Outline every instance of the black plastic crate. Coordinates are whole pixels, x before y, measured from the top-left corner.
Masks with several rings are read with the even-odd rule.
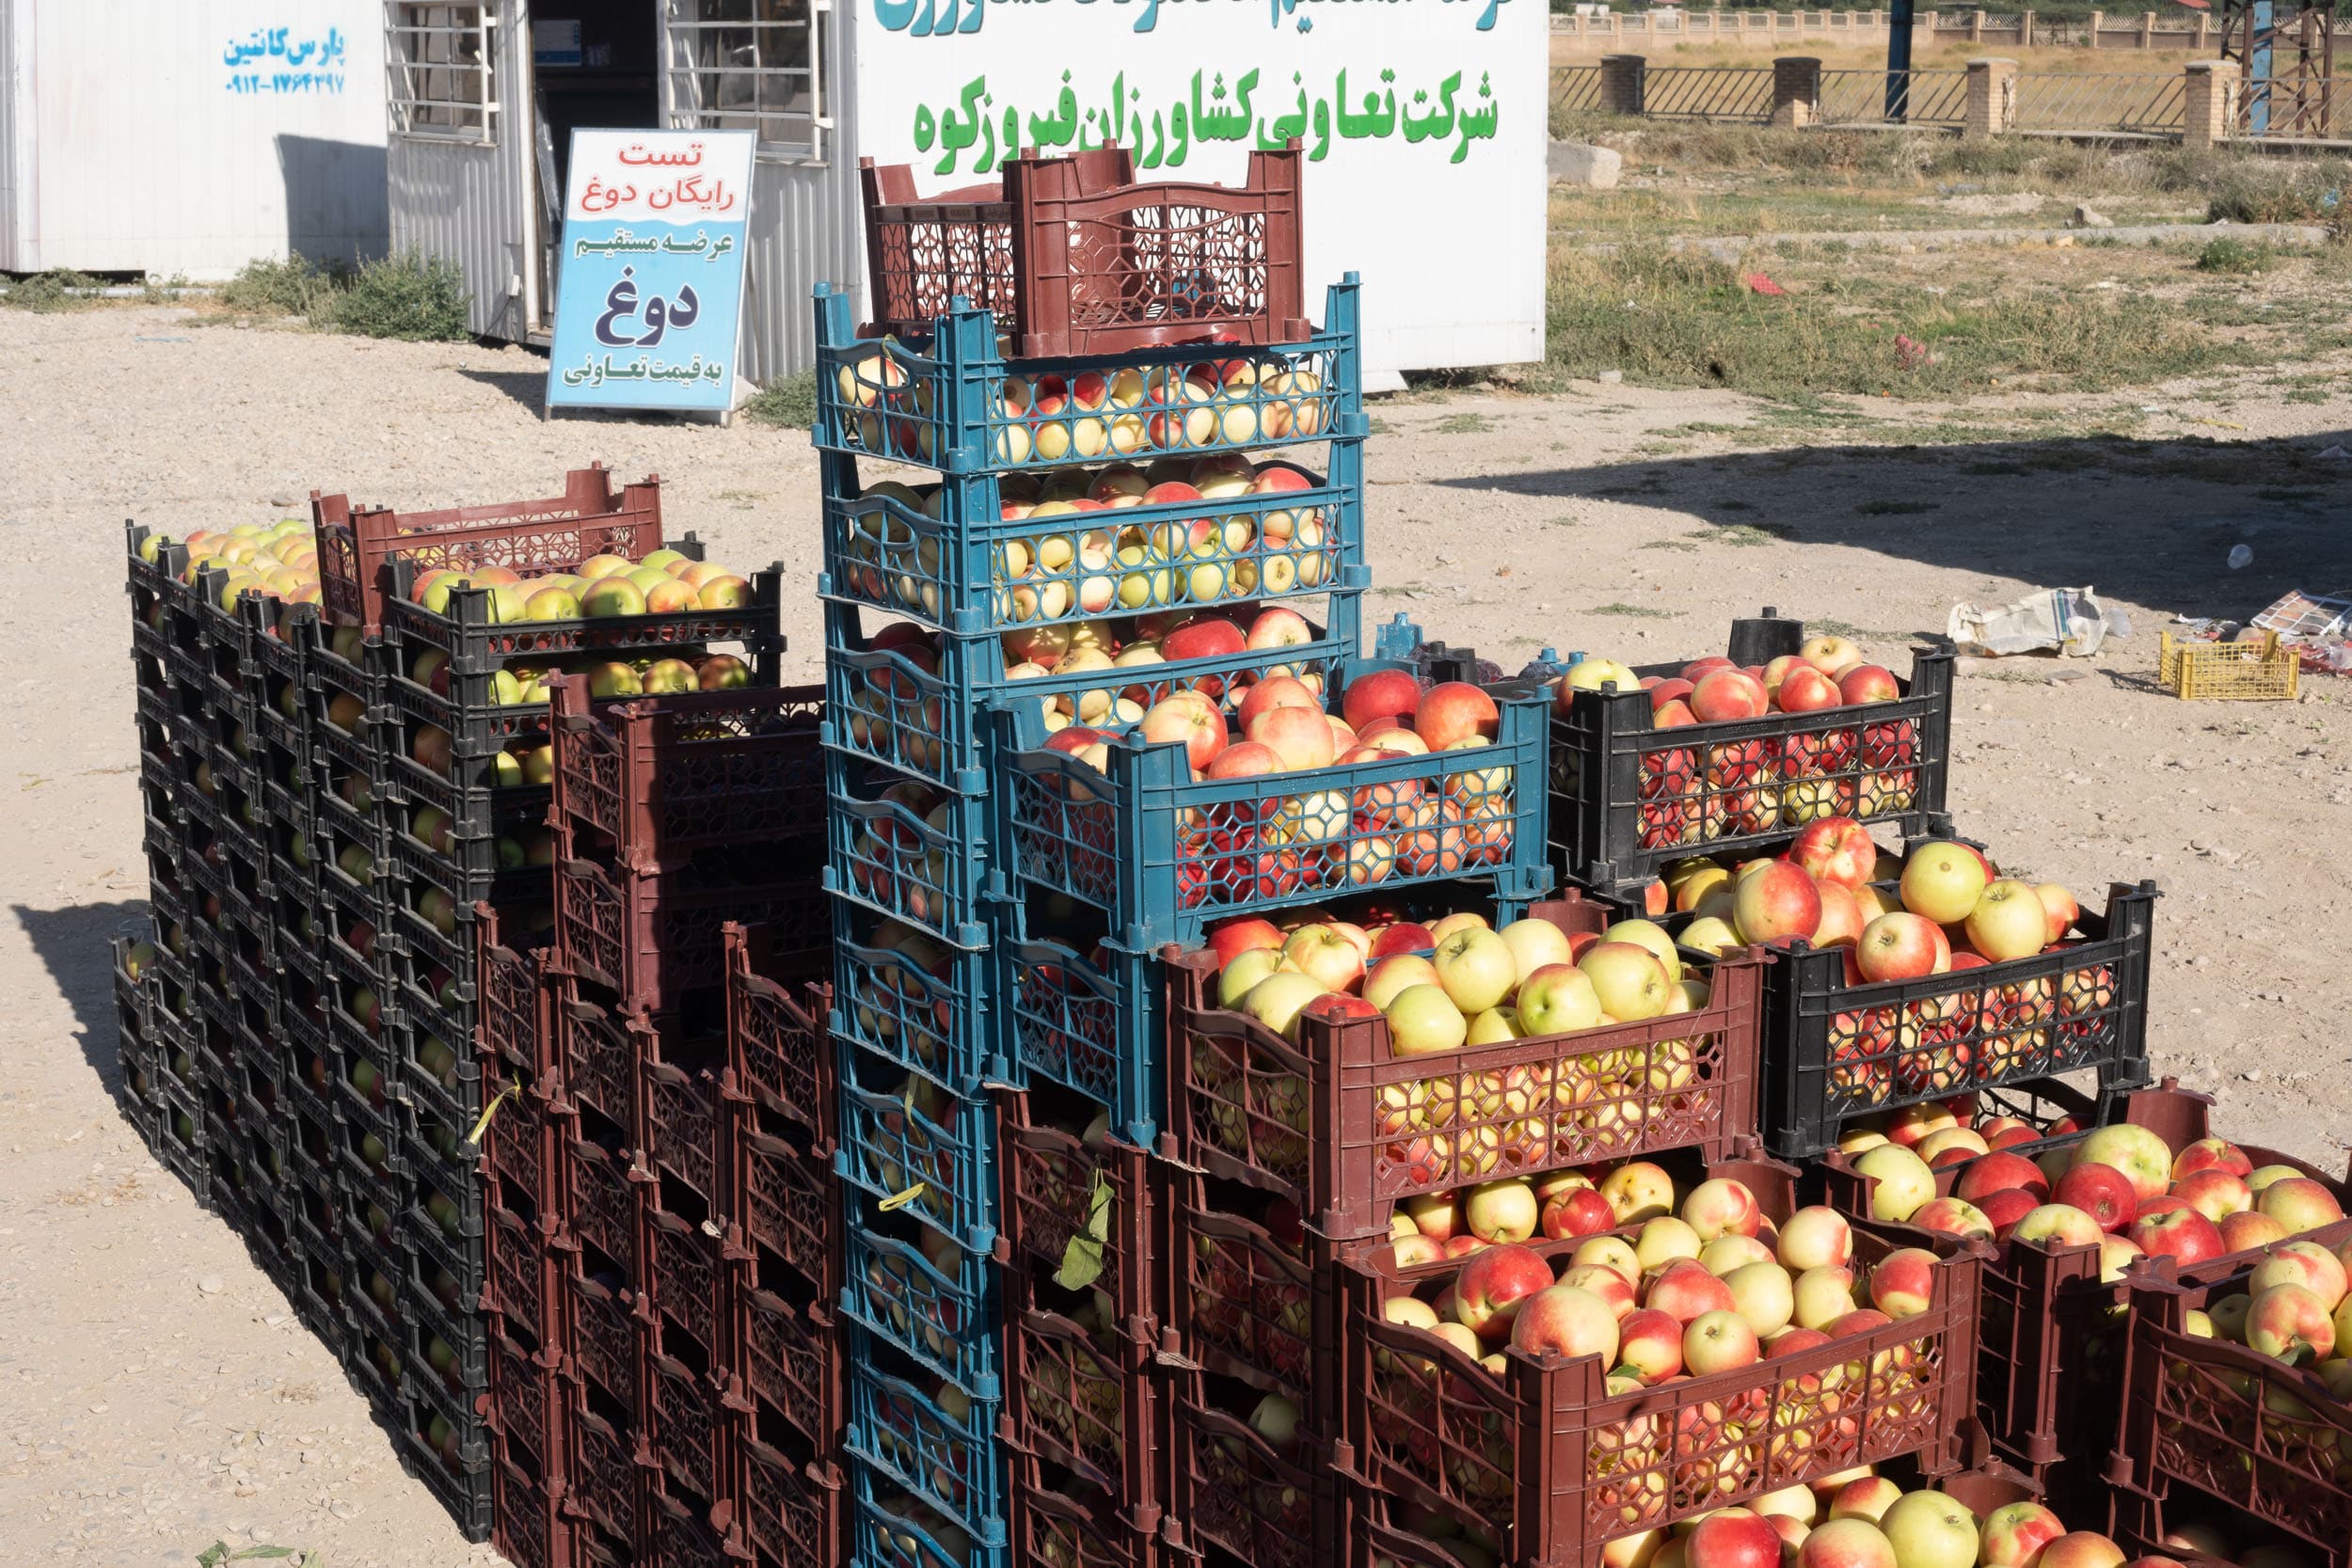
[[[409,1178],[405,1196],[405,1233],[419,1253],[461,1275],[478,1281],[483,1277],[486,1203],[484,1188],[470,1164],[453,1164],[415,1139],[403,1138]]]
[[[2105,914],[2083,911],[2074,924],[2084,937],[2027,958],[1901,982],[1845,984],[1845,952],[1800,942],[1772,954],[1764,977],[1766,1084],[1763,1116],[1767,1144],[1781,1158],[1807,1159],[1836,1146],[1847,1118],[1968,1092],[2079,1071],[2095,1071],[2101,1098],[2152,1082],[2147,1056],[2148,1006],[2156,885],[2112,883]]]
[[[469,1542],[485,1542],[490,1537],[492,1504],[491,1465],[487,1440],[476,1422],[460,1428],[431,1403],[411,1392],[404,1392],[398,1402],[397,1444],[406,1468],[433,1493]]]
[[[499,822],[490,832],[465,836],[450,833],[439,847],[426,844],[410,830],[418,814],[437,807],[413,805],[391,810],[389,831],[394,881],[412,901],[419,883],[441,890],[462,908],[485,899],[502,907],[510,903],[549,901],[552,896],[552,861],[533,865],[520,863],[534,836],[541,840],[542,854],[550,850],[552,842],[544,827],[533,828],[526,812]]]
[[[1845,815],[1919,836],[1946,808],[1954,653],[1942,641],[1914,649],[1911,675],[1895,700],[1655,730],[1649,690],[1576,690],[1565,712],[1555,705],[1551,724],[1551,828],[1554,862],[1568,880],[1619,897],[1650,882],[1666,863],[1693,855],[1759,846],[1823,816]],[[1797,654],[1804,640],[1804,626],[1766,610],[1762,618],[1733,623],[1730,657],[1742,666]],[[1637,677],[1677,678],[1687,661],[1637,668]]]
[[[393,1098],[442,1124],[469,1132],[485,1107],[485,1091],[481,1066],[474,1060],[470,1035],[460,1033],[453,1040],[426,1024],[407,1022],[405,1017],[385,1031]]]
[[[403,751],[388,756],[383,775],[384,798],[412,808],[421,803],[436,806],[449,815],[458,834],[475,836],[494,832],[498,821],[516,819],[545,820],[551,798],[552,753],[550,749],[543,754],[548,773],[532,783],[524,755],[500,752],[479,757],[453,757],[444,768],[428,768]],[[539,755],[539,748],[529,748],[531,754]]]

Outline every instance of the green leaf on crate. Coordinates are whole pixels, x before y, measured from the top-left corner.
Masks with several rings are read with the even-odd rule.
[[[1055,1279],[1057,1286],[1070,1291],[1083,1290],[1093,1283],[1104,1273],[1105,1250],[1115,1193],[1107,1180],[1098,1171],[1089,1196],[1089,1209],[1084,1231],[1073,1234]]]

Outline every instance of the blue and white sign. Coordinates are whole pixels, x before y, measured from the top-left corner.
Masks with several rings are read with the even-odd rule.
[[[734,400],[754,133],[576,130],[573,134],[548,394],[548,406],[728,410]]]

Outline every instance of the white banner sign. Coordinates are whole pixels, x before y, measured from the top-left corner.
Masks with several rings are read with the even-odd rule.
[[[1350,270],[1363,276],[1366,372],[1525,361],[1543,355],[1549,33],[1537,0],[857,0],[852,27],[858,152],[883,164],[911,164],[922,196],[995,179],[1004,158],[1033,148],[1050,153],[1114,143],[1131,149],[1146,178],[1241,182],[1249,150],[1300,140],[1307,153],[1304,199],[1308,313],[1322,316],[1322,286]]]

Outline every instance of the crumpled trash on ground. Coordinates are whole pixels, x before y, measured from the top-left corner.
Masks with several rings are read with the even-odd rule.
[[[1973,604],[1955,605],[1947,618],[1947,635],[1962,653],[1994,657],[2053,651],[2074,657],[2090,657],[2109,636],[2128,637],[2129,620],[2119,610],[2108,610],[2100,605],[2090,586],[2039,590],[2006,605],[1984,610]]]
[[[2352,673],[2352,587],[2324,594],[2291,591],[2251,619],[2249,626],[2278,633],[2281,644],[2296,649],[2306,669],[2321,669],[2335,673]]]

